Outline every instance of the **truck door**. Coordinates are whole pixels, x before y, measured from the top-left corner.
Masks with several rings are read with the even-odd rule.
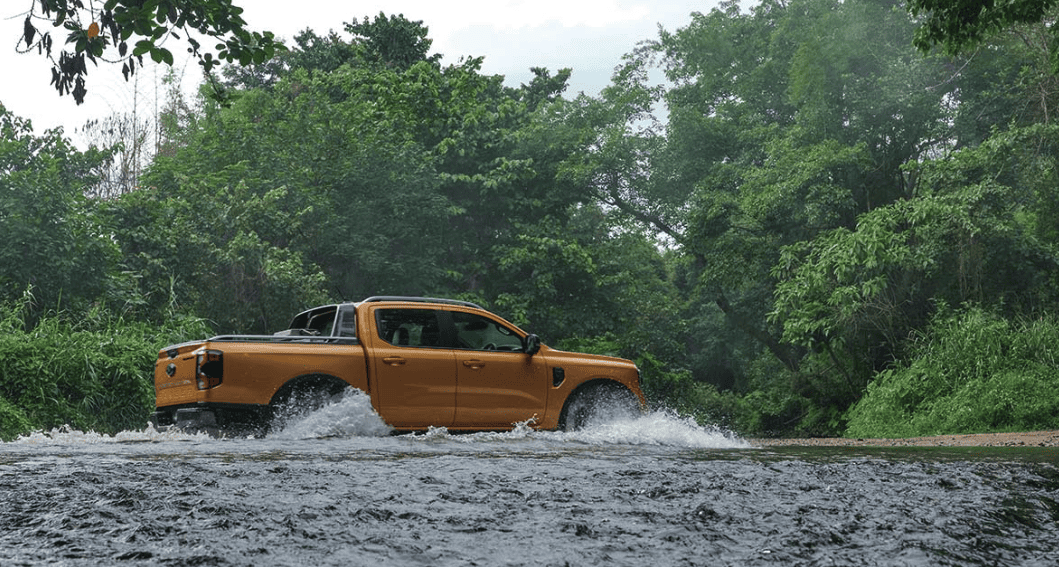
[[[431,309],[390,307],[374,309],[374,337],[371,355],[373,370],[373,389],[376,394],[376,409],[385,422],[396,428],[418,428],[430,426],[447,427],[453,424],[456,400],[456,365],[453,351],[443,342],[437,312]]]
[[[471,313],[451,311],[456,333],[456,364],[457,378],[455,427],[492,428],[510,428],[516,423],[534,419],[543,420],[549,386],[547,366],[543,357],[529,355],[524,352],[521,335],[494,319]]]

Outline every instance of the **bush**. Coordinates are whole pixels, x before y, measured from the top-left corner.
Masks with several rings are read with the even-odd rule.
[[[79,317],[69,312],[45,315],[31,328],[27,328],[25,317],[29,296],[19,303],[0,306],[0,358],[6,362],[0,366],[0,438],[8,440],[33,430],[44,430],[68,425],[81,430],[112,434],[125,429],[144,427],[153,407],[154,397],[152,374],[153,363],[160,349],[168,344],[207,333],[205,325],[200,320],[178,317],[163,328],[155,328],[145,323],[125,321],[100,309],[95,309]]]
[[[13,405],[4,398],[0,398],[0,438],[7,440],[15,436],[9,432],[23,432],[30,431],[32,428],[29,420],[21,410]]]
[[[976,307],[961,313],[942,312],[934,318],[928,330],[916,338],[909,363],[880,373],[869,386],[866,395],[848,411],[849,422],[845,434],[850,437],[898,437],[1050,429],[1059,427],[1059,320],[1046,318],[1027,323],[1014,323]]]

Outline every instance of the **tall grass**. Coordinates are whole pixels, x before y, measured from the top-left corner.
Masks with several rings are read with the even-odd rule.
[[[153,362],[159,350],[167,344],[207,334],[207,327],[200,320],[178,317],[161,329],[142,322],[128,321],[97,308],[81,315],[69,312],[51,313],[37,319],[31,328],[26,324],[30,298],[26,296],[22,301],[0,305],[0,438],[8,440],[33,430],[45,430],[66,425],[82,430],[112,434],[125,429],[145,427],[154,402],[152,375]]]
[[[936,317],[927,331],[916,337],[908,363],[879,374],[859,402],[849,410],[846,435],[852,437],[900,437],[948,434],[1059,429],[1059,320],[1051,317],[1029,321],[1013,322],[977,308],[957,313],[944,313]]]

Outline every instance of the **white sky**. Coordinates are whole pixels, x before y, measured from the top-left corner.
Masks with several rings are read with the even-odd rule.
[[[530,67],[543,66],[554,72],[565,67],[573,68],[568,97],[583,91],[594,96],[608,83],[615,65],[642,40],[657,38],[658,24],[671,31],[686,26],[693,11],[707,12],[717,4],[712,0],[462,0],[453,3],[434,0],[363,0],[355,3],[341,0],[236,0],[251,30],[268,30],[287,40],[308,27],[321,35],[332,29],[345,36],[344,23],[383,13],[390,15],[403,14],[408,20],[421,20],[428,27],[434,53],[441,53],[445,64],[456,63],[462,56],[484,57],[483,73],[504,75],[509,86],[517,86],[531,79]],[[163,71],[146,68],[131,83],[124,82],[118,64],[89,68],[87,101],[79,107],[69,95],[60,98],[50,83],[51,63],[35,53],[17,54],[15,44],[21,34],[25,11],[35,0],[6,0],[0,11],[0,37],[7,38],[7,44],[0,48],[0,68],[5,76],[0,82],[0,102],[18,116],[30,119],[38,132],[62,125],[67,136],[82,142],[73,132],[91,119],[101,119],[115,113],[153,111],[163,89],[158,85]],[[179,61],[186,45],[170,47],[178,57],[177,71],[190,86],[199,83],[198,64]],[[56,34],[56,48],[63,34]]]

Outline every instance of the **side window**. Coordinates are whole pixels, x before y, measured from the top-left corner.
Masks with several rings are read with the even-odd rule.
[[[512,330],[491,319],[479,315],[462,312],[452,312],[454,322],[456,330],[456,348],[478,350],[523,351],[523,345],[521,337]]]
[[[378,336],[387,343],[397,346],[418,347],[436,347],[440,345],[441,335],[437,317],[433,310],[425,309],[379,309],[375,311]]]

